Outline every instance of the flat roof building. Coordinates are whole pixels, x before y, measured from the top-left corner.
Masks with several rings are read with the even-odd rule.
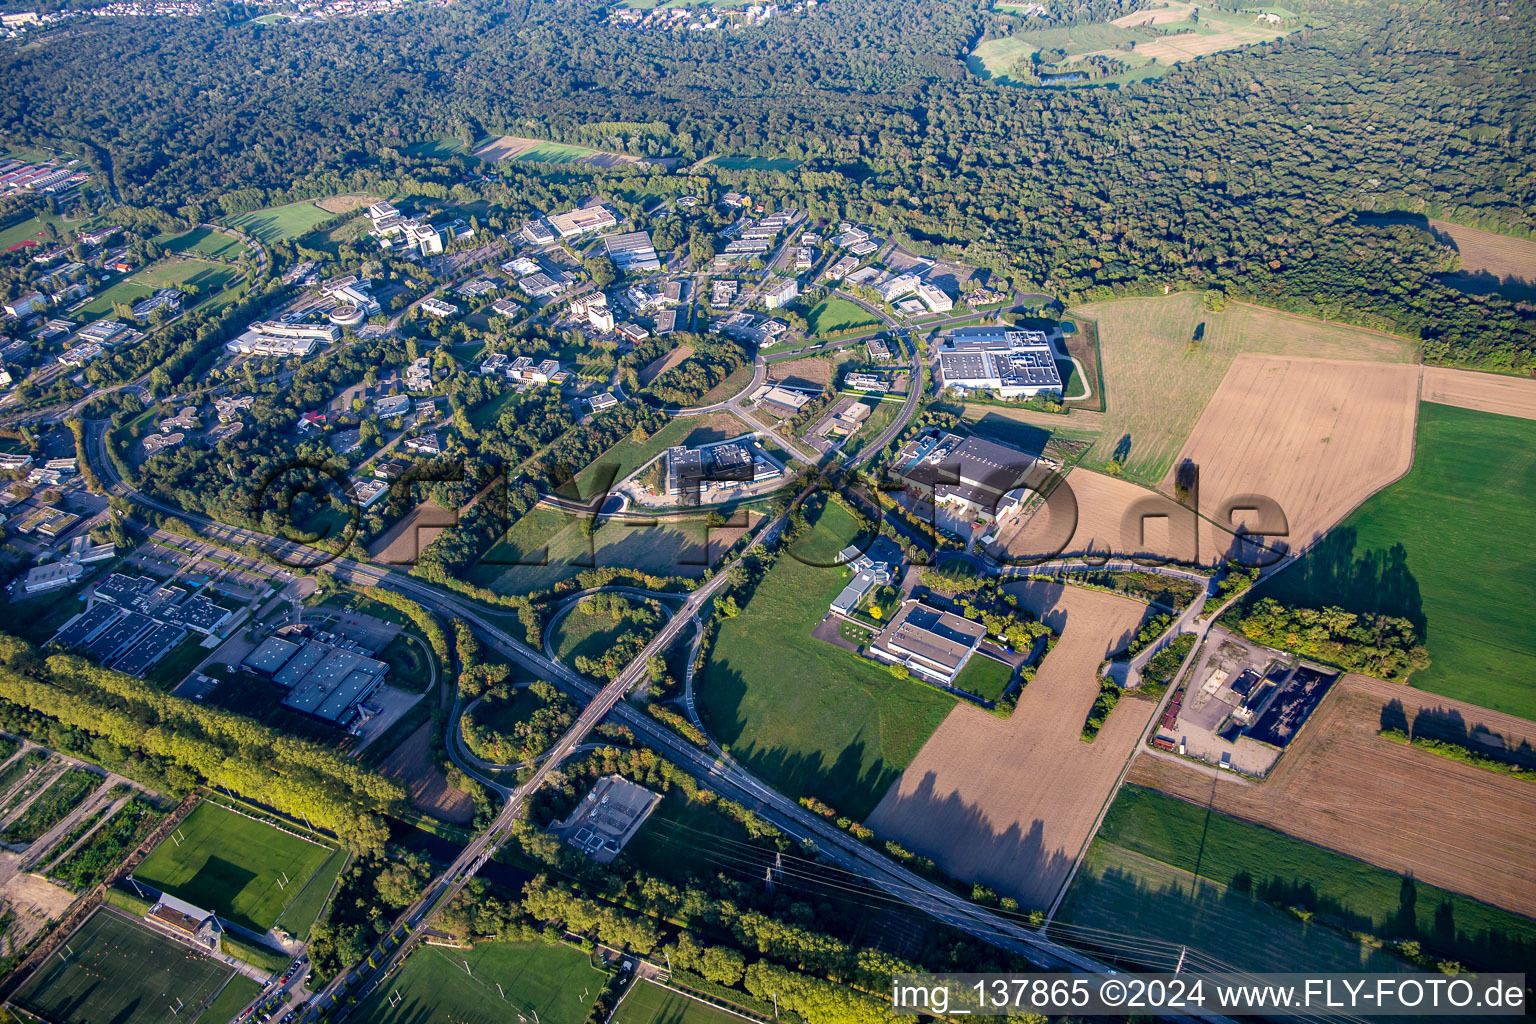
[[[650,235],[647,231],[640,230],[611,236],[604,240],[605,251],[620,272],[660,270],[661,265]]]
[[[939,387],[963,392],[993,391],[1003,398],[1030,397],[1043,394],[1061,396],[1063,383],[1047,336],[1042,332],[998,326],[956,328],[938,352]]]
[[[613,213],[600,204],[549,215],[547,220],[551,228],[563,238],[573,237],[590,232],[603,230],[617,226],[617,221]]]
[[[871,653],[885,661],[902,665],[926,679],[949,686],[979,645],[985,634],[985,627],[979,623],[930,607],[916,600],[909,600],[869,648]]]

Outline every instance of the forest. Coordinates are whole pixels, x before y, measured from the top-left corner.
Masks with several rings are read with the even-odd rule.
[[[72,146],[106,173],[123,201],[188,217],[237,213],[282,198],[434,178],[441,168],[412,144],[443,136],[470,145],[486,134],[517,133],[681,160],[734,153],[801,160],[795,170],[701,170],[685,177],[654,166],[619,170],[502,164],[499,188],[506,198],[540,202],[598,191],[683,191],[702,173],[820,215],[876,222],[918,248],[996,269],[1019,286],[1048,290],[1069,301],[1187,286],[1212,287],[1286,309],[1420,336],[1429,359],[1510,370],[1534,365],[1532,323],[1504,299],[1466,297],[1435,280],[1457,257],[1421,231],[1356,221],[1360,211],[1407,210],[1528,237],[1536,214],[1529,42],[1536,15],[1530,4],[1428,0],[1409,9],[1357,0],[1307,0],[1299,6],[1327,26],[1185,63],[1155,81],[1082,89],[1007,87],[974,79],[963,58],[998,19],[987,0],[841,0],[743,32],[671,34],[623,31],[603,24],[604,10],[569,0],[494,0],[405,7],[388,15],[301,24],[254,25],[241,5],[219,5],[199,18],[77,21],[0,55],[10,87],[0,102],[0,137]],[[436,189],[446,191],[478,162],[459,154]]]

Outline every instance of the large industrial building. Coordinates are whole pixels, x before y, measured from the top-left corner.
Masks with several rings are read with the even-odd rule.
[[[1001,326],[957,327],[938,352],[939,387],[964,392],[994,392],[1001,398],[1032,397],[1038,395],[1062,396],[1063,384],[1050,343],[1043,332]]]
[[[620,272],[660,270],[661,264],[649,233],[642,230],[610,236],[604,240],[605,252]]]
[[[680,446],[667,449],[667,493],[674,496],[693,492],[706,485],[717,487],[735,487],[777,478],[782,474],[782,467],[763,455],[753,451],[749,439],[727,441],[692,449]]]
[[[1014,503],[1010,494],[1024,483],[1036,460],[1027,453],[979,438],[929,431],[909,442],[896,456],[895,473],[911,491],[940,505],[970,513],[985,520],[1000,514]]]
[[[242,662],[242,666],[267,677],[289,691],[282,705],[349,729],[361,716],[359,706],[381,685],[389,665],[372,657],[372,652],[347,639],[324,632],[305,633],[291,632],[266,638]]]

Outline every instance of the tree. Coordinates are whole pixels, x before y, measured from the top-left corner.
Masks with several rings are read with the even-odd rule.
[[[600,290],[609,287],[617,278],[617,271],[611,259],[604,255],[595,255],[587,258],[583,264],[594,285]]]

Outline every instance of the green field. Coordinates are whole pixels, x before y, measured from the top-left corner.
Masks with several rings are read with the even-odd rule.
[[[536,508],[513,525],[506,535],[469,573],[470,582],[507,594],[540,592],[593,567],[624,567],[658,575],[695,576],[703,574],[705,526],[702,520],[683,523],[658,523],[653,526],[612,522],[601,524],[589,538],[582,527],[584,517],[547,508]]]
[[[1392,970],[1393,960],[1380,952],[1358,967],[1370,951],[1341,932],[1356,931],[1386,939],[1415,938],[1426,947],[1477,969],[1518,970],[1536,954],[1536,922],[1278,833],[1140,787],[1125,786],[1112,807],[1058,917],[1067,924],[1144,934],[1170,942],[1189,942],[1207,954],[1245,969],[1294,970]],[[1272,904],[1306,909],[1316,916],[1310,924]]]
[[[1001,696],[1012,678],[1013,672],[1011,667],[980,654],[974,654],[967,662],[957,677],[954,684],[957,688],[990,700],[995,700]]]
[[[518,1019],[519,1012],[531,1021],[535,1011],[541,1024],[583,1024],[591,1002],[605,986],[606,975],[590,965],[588,955],[570,946],[528,942],[479,942],[470,951],[420,946],[407,958],[402,968],[363,1005],[354,1018],[374,1024],[422,1024],[428,1020],[459,1024],[507,1024]]]
[[[47,238],[44,230],[46,225],[52,225],[60,239],[65,232],[70,230],[79,231],[93,222],[96,218],[89,218],[81,220],[66,220],[62,215],[52,215],[38,210],[32,217],[25,217],[8,226],[0,229],[0,252],[26,241],[35,241],[41,246],[48,247],[55,244]]]
[[[56,776],[49,786],[34,799],[27,809],[0,833],[0,839],[8,843],[28,845],[40,838],[66,817],[85,797],[103,784],[104,777],[80,767],[69,767]]]
[[[173,253],[236,258],[243,256],[250,250],[237,236],[220,231],[199,227],[179,235],[158,237],[155,241]]]
[[[624,634],[643,628],[628,618],[616,623],[608,613],[587,614],[578,607],[574,607],[563,616],[550,635],[558,660],[571,665],[577,657],[595,658],[603,654]],[[631,601],[638,603],[643,599],[630,596]]]
[[[631,988],[611,1020],[611,1024],[740,1024],[743,1018],[648,982],[638,982]]]
[[[817,568],[787,553],[779,558],[739,616],[724,622],[696,689],[699,710],[711,734],[750,770],[792,795],[814,795],[854,818],[866,816],[954,705],[954,700],[917,682],[897,679],[887,671],[810,635],[849,576],[846,568]],[[855,523],[837,504],[829,504],[810,538],[797,543],[793,551],[809,562],[828,563],[852,537]]]
[[[239,268],[220,263],[211,263],[191,256],[160,261],[127,275],[109,287],[97,293],[74,314],[80,316],[101,317],[113,315],[114,303],[134,303],[153,294],[157,290],[189,283],[199,290],[195,301],[200,301],[223,290],[231,282],[243,276]]]
[[[752,432],[752,428],[730,413],[720,412],[690,417],[677,417],[643,441],[628,436],[609,449],[575,476],[576,495],[589,500],[602,479],[601,472],[607,466],[613,470],[613,484],[622,481],[637,469],[669,448],[677,445],[696,446],[735,437]]]
[[[197,1020],[205,1024],[226,1024],[260,993],[261,985],[254,980],[243,975],[236,974]]]
[[[334,215],[323,210],[312,201],[307,200],[281,206],[252,211],[228,218],[228,222],[264,242],[293,239],[305,234]]]
[[[1529,719],[1536,719],[1536,583],[1527,558],[1511,557],[1504,544],[1527,550],[1536,530],[1536,422],[1431,403],[1421,404],[1413,467],[1405,478],[1372,497],[1299,561],[1259,588],[1258,595],[1316,607],[1335,605],[1354,611],[1377,611],[1409,618],[1422,626],[1432,664],[1411,678],[1414,687]]]
[[[308,882],[331,861],[333,850],[282,831],[211,802],[201,803],[174,833],[152,852],[134,873],[135,879],[258,932],[266,932],[303,893]],[[313,919],[300,920],[297,912],[284,925],[296,934],[305,934]],[[304,913],[312,906],[318,912],[319,902],[305,899]]]
[[[832,332],[877,325],[878,321],[876,317],[851,301],[834,296],[822,301],[807,314],[809,336],[823,336]]]
[[[236,977],[230,967],[165,938],[105,907],[96,911],[68,941],[66,957],[51,957],[44,968],[34,974],[13,997],[16,1003],[56,1024],[157,1024],[170,1020],[228,1021],[210,1014],[197,1011],[212,999],[220,1008],[228,1004],[215,996],[228,978]],[[179,1015],[171,1014],[179,999],[182,1005]]]

